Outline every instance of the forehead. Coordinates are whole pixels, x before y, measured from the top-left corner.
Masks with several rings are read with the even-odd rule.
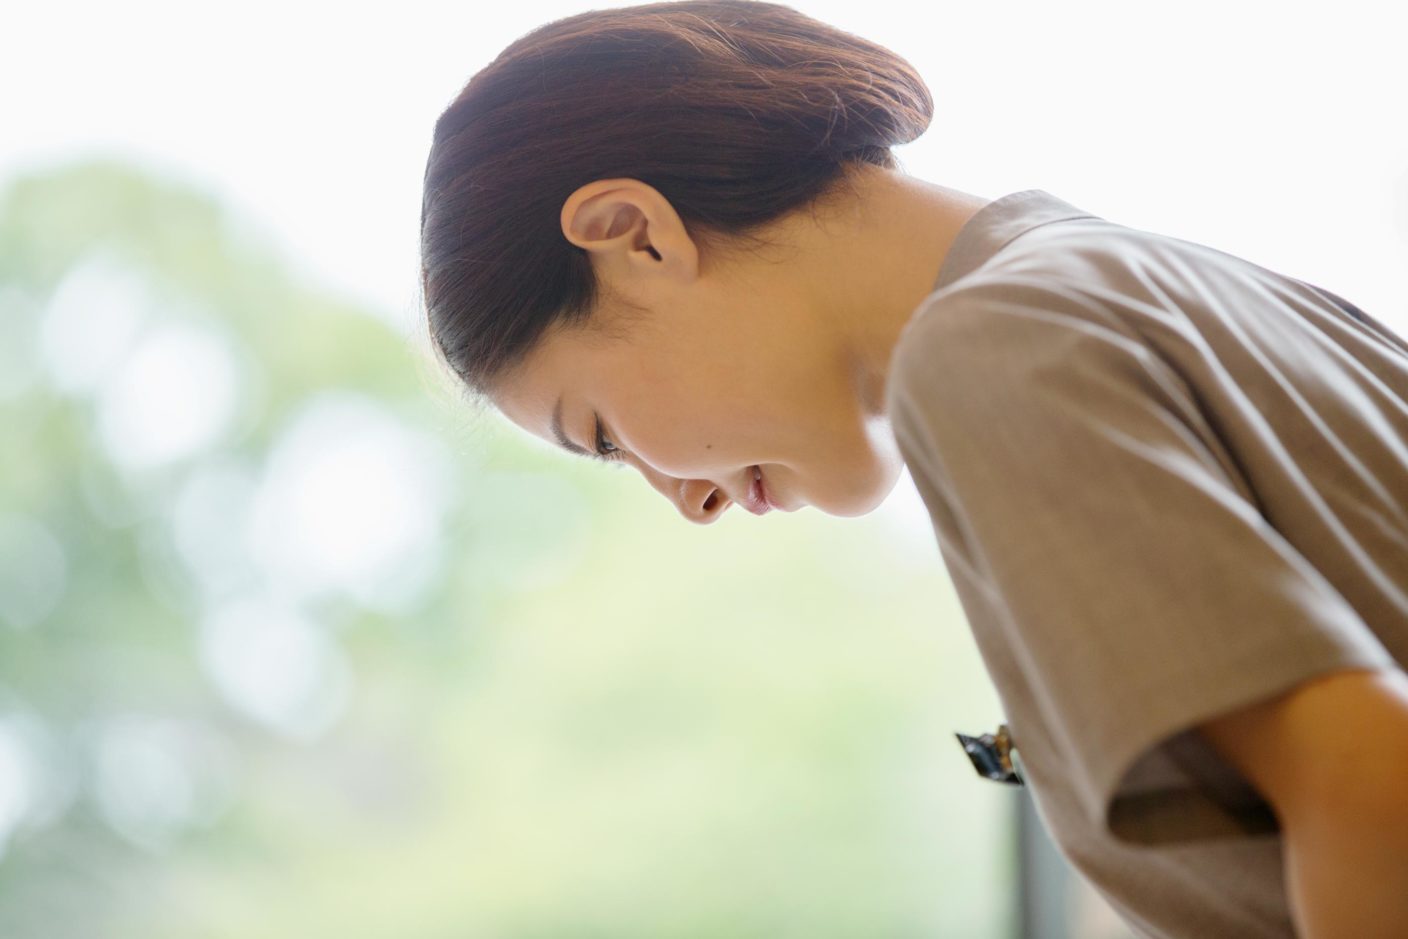
[[[520,428],[546,440],[551,438],[550,426],[553,408],[560,395],[560,391],[554,391],[552,385],[540,369],[520,368],[497,382],[488,396],[494,407],[505,417]]]
[[[586,378],[590,375],[593,344],[573,335],[552,332],[544,337],[518,367],[500,379],[488,396],[494,406],[518,427],[546,441],[575,453],[584,452],[569,441],[563,427],[565,422],[581,421],[579,410],[588,391]]]
[[[595,456],[566,440],[567,436],[581,437],[591,413],[610,406],[614,391],[650,380],[650,373],[672,357],[662,344],[671,342],[660,318],[652,315],[650,309],[626,302],[608,289],[603,294],[611,299],[599,304],[590,321],[566,325],[559,320],[547,330],[518,366],[498,382],[490,399],[511,421],[539,438],[573,452]],[[553,416],[560,402],[563,410],[560,418],[566,429],[566,435],[555,434]]]

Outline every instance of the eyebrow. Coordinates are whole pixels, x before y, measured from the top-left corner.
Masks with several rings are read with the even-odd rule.
[[[563,397],[559,396],[552,415],[551,430],[555,438],[561,447],[571,453],[591,458],[600,459],[600,456],[576,444],[565,435],[562,424]]]

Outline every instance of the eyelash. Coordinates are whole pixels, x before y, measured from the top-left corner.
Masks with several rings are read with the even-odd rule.
[[[600,459],[607,461],[615,461],[621,458],[622,451],[612,443],[612,451],[607,451],[603,448],[608,441],[604,440],[602,426],[598,418],[595,425],[595,438],[596,452]]]

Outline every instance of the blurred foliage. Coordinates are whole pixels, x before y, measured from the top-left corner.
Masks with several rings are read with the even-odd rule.
[[[1000,714],[933,546],[889,538],[876,520],[734,513],[707,529],[687,523],[635,476],[577,462],[493,420],[472,420],[420,348],[379,319],[309,287],[247,222],[208,196],[126,165],[91,161],[13,180],[0,196],[0,929],[5,939],[272,939],[317,937],[711,939],[999,937],[1012,931],[1011,793],[975,782],[950,730],[995,725]]]

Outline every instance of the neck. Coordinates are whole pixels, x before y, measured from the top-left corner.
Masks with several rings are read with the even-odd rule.
[[[934,282],[961,227],[992,199],[934,184],[894,171],[867,165],[852,173],[854,196],[817,231],[815,241],[803,274],[817,309],[824,312],[826,328],[834,338],[838,357],[848,369],[860,409],[866,418],[885,418],[884,405],[890,358],[902,332],[923,299],[933,291]]]

